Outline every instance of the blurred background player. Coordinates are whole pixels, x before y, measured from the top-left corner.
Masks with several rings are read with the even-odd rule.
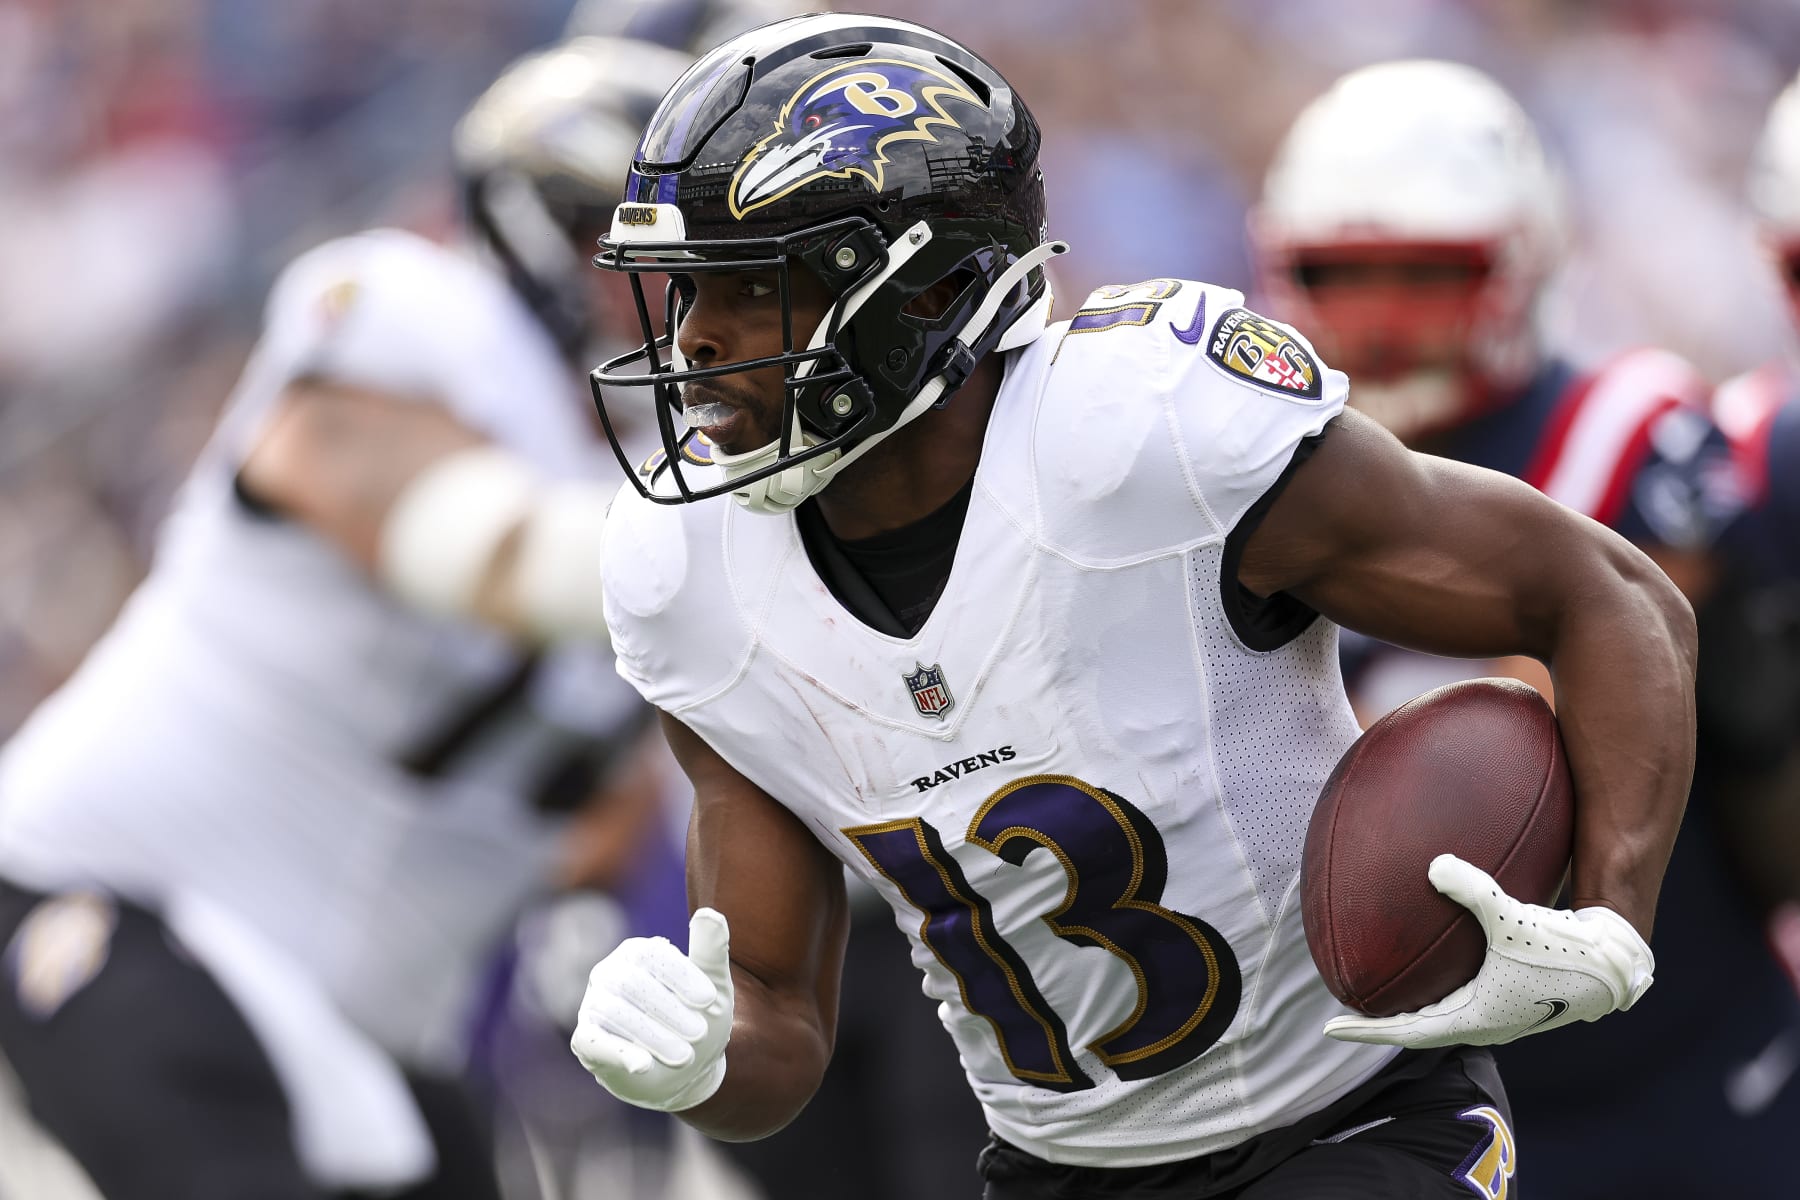
[[[1312,330],[1321,352],[1355,379],[1351,400],[1414,447],[1511,473],[1634,540],[1702,607],[1729,571],[1718,540],[1741,510],[1743,488],[1724,439],[1706,415],[1707,385],[1680,357],[1655,349],[1631,350],[1584,371],[1544,349],[1536,319],[1565,234],[1558,181],[1523,110],[1492,81],[1465,65],[1405,60],[1350,72],[1301,114],[1275,156],[1252,227],[1268,292],[1283,316]],[[1786,1178],[1784,1134],[1800,1116],[1800,1087],[1766,1068],[1771,1056],[1792,1055],[1800,1009],[1762,941],[1759,920],[1722,844],[1717,792],[1703,747],[1694,795],[1663,887],[1655,945],[1664,990],[1615,1023],[1497,1050],[1523,1146],[1520,1181],[1533,1197],[1683,1196],[1714,1193],[1759,1194]],[[1366,721],[1429,687],[1480,670],[1368,643],[1352,653],[1351,684]],[[1488,666],[1549,687],[1539,664],[1511,661]]]
[[[1715,417],[1731,439],[1747,482],[1751,506],[1732,536],[1734,570],[1701,615],[1715,669],[1701,673],[1702,710],[1718,713],[1719,768],[1734,797],[1730,810],[1758,898],[1772,910],[1771,934],[1783,959],[1800,982],[1800,359],[1791,340],[1785,354],[1723,383],[1714,398]],[[1748,182],[1750,209],[1788,314],[1800,330],[1800,79],[1778,96],[1762,131]]]
[[[1800,442],[1800,351],[1791,339],[1786,354],[1722,384],[1715,398],[1715,413],[1735,444],[1744,452],[1754,513],[1764,518],[1766,532],[1800,529],[1800,480],[1788,468],[1798,461],[1795,448]],[[1799,77],[1778,96],[1761,134],[1749,182],[1749,202],[1763,246],[1796,331],[1800,333],[1800,81]],[[1763,578],[1800,580],[1800,540],[1769,536],[1754,545]]]
[[[584,251],[612,211],[639,130],[687,56],[647,44],[584,38],[519,61],[474,105],[457,130],[456,155],[481,256],[389,229],[342,238],[300,256],[273,288],[260,341],[163,534],[152,573],[84,665],[21,729],[0,758],[0,1050],[14,1107],[2,1120],[36,1125],[41,1151],[0,1161],[0,1192],[38,1197],[90,1194],[57,1178],[84,1178],[105,1197],[497,1196],[481,1133],[456,1085],[486,957],[526,899],[555,882],[605,883],[621,876],[656,816],[662,785],[647,753],[645,709],[614,675],[599,616],[596,543],[612,490],[576,370],[604,336],[608,292]]]

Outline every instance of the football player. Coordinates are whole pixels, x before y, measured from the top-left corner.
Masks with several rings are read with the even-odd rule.
[[[613,858],[652,817],[657,786],[637,765],[648,709],[615,677],[599,614],[598,535],[616,480],[575,369],[607,334],[596,321],[609,293],[585,260],[621,189],[638,131],[689,56],[642,43],[593,39],[566,43],[517,62],[474,105],[456,131],[456,157],[481,253],[386,229],[339,239],[300,256],[274,286],[259,343],[163,534],[153,571],[76,675],[33,716],[0,758],[0,1044],[6,1087],[51,1149],[34,1160],[113,1199],[357,1195],[494,1196],[496,1184],[452,1085],[485,958],[524,900],[550,883],[569,813],[582,808],[596,859]],[[0,1192],[52,1198],[60,1188],[11,1153],[0,1164]]]
[[[1800,462],[1800,363],[1792,355],[1765,364],[1721,385],[1714,399],[1716,416],[1738,449],[1747,474],[1753,501],[1751,522],[1758,532],[1748,552],[1756,557],[1759,575],[1766,579],[1800,579],[1800,540],[1790,534],[1800,526],[1800,479],[1790,467]],[[1800,78],[1786,88],[1774,103],[1757,146],[1750,182],[1750,202],[1760,233],[1796,326],[1800,330]]]
[[[1414,453],[1346,404],[1346,383],[1297,332],[1246,309],[1238,292],[1175,278],[1104,288],[1055,327],[1041,267],[1066,246],[1046,237],[1039,129],[1022,99],[983,58],[927,28],[874,16],[800,17],[744,35],[702,58],[661,102],[597,262],[634,280],[674,272],[662,299],[644,296],[645,347],[594,377],[653,402],[664,441],[608,516],[601,577],[619,670],[651,701],[698,794],[689,842],[689,945],[629,940],[593,969],[572,1049],[609,1091],[729,1140],[774,1133],[808,1100],[832,1051],[849,866],[891,903],[995,1135],[980,1161],[989,1198],[1083,1195],[1285,1197],[1504,1194],[1516,1160],[1506,1101],[1485,1045],[1630,1007],[1652,981],[1646,936],[1691,772],[1693,616],[1667,578],[1626,541],[1502,475]],[[1305,823],[1327,774],[1359,733],[1336,667],[1337,623],[1447,654],[1536,654],[1552,664],[1579,795],[1574,911],[1560,913],[1507,898],[1478,868],[1443,855],[1431,878],[1485,923],[1533,930],[1527,947],[1493,932],[1481,973],[1443,1002],[1385,1020],[1346,1013],[1312,966],[1294,899]]]
[[[863,1200],[908,1200],[965,1184],[969,1162],[986,1138],[978,1106],[961,1088],[962,1070],[929,1005],[912,987],[895,985],[915,974],[885,901],[852,878],[844,983],[848,997],[837,1028],[837,1051],[814,1099],[779,1140],[732,1144],[729,1157],[769,1196],[833,1195],[854,1180]],[[570,14],[567,31],[648,38],[702,52],[764,23],[829,7],[820,0],[581,0]],[[904,1139],[890,1136],[896,1127],[909,1130]]]
[[[778,1142],[738,1143],[727,1148],[731,1159],[769,1196],[833,1195],[855,1180],[864,1200],[910,1200],[966,1182],[967,1164],[986,1138],[979,1108],[961,1088],[962,1070],[929,1005],[913,988],[894,984],[913,975],[905,941],[895,930],[886,902],[852,878],[849,887],[850,925],[846,948],[845,987],[858,1001],[846,1007],[837,1029],[837,1052],[814,1100]],[[830,7],[819,0],[580,0],[568,18],[566,32],[650,39],[701,53],[768,21]],[[909,1130],[904,1140],[890,1136],[895,1127]]]
[[[1404,61],[1367,67],[1344,76],[1300,115],[1275,156],[1252,227],[1269,293],[1355,381],[1350,400],[1415,448],[1512,474],[1634,541],[1700,605],[1714,599],[1728,571],[1718,540],[1742,508],[1743,485],[1725,440],[1706,415],[1706,386],[1682,360],[1659,350],[1638,348],[1582,370],[1546,350],[1534,321],[1563,236],[1557,178],[1524,111],[1497,84],[1469,67],[1444,62]],[[1790,1038],[1797,1012],[1725,856],[1713,777],[1722,746],[1703,737],[1701,778],[1666,875],[1655,949],[1666,980],[1629,1017],[1575,1037],[1525,1041],[1498,1054],[1528,1154],[1523,1178],[1532,1196],[1757,1194],[1769,1191],[1785,1157],[1774,1131],[1800,1117],[1800,1089],[1779,1086],[1743,1110],[1732,1081]],[[1361,649],[1357,683],[1372,717],[1428,686],[1485,670],[1376,645]],[[1715,639],[1707,635],[1702,681],[1714,670]],[[1733,1003],[1721,1007],[1717,989],[1728,979]],[[1702,1158],[1687,1151],[1698,1142],[1715,1150]]]
[[[1710,639],[1708,662],[1724,656],[1724,665],[1701,676],[1702,695],[1730,717],[1721,732],[1730,736],[1728,764],[1746,795],[1744,844],[1763,901],[1788,907],[1783,923],[1791,926],[1800,903],[1800,804],[1800,566],[1800,368],[1792,352],[1721,384],[1714,398],[1714,414],[1736,448],[1752,502],[1732,541],[1736,570],[1719,599],[1704,614]],[[1791,314],[1800,328],[1800,79],[1776,98],[1758,142],[1750,176],[1749,201],[1763,242]],[[1790,966],[1800,978],[1800,955],[1786,938]]]

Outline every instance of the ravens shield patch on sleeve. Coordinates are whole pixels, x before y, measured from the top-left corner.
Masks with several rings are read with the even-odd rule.
[[[1321,393],[1321,372],[1317,361],[1290,329],[1244,308],[1235,308],[1224,314],[1215,327],[1207,349],[1208,357],[1227,371],[1263,387],[1308,399],[1317,398]]]

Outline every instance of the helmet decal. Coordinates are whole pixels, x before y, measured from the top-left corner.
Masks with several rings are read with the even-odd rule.
[[[982,105],[967,84],[948,71],[898,59],[866,58],[842,62],[808,80],[782,107],[773,132],[755,145],[733,177],[729,199],[730,211],[737,220],[816,180],[861,175],[878,191],[883,190],[887,147],[902,141],[938,141],[934,126],[962,127],[943,107],[949,98],[977,107]]]
[[[697,466],[709,466],[713,464],[713,445],[699,430],[692,430],[683,435],[679,443],[679,452],[682,459]],[[669,457],[666,449],[659,448],[647,457],[637,468],[637,473],[644,478],[653,478],[663,467]]]

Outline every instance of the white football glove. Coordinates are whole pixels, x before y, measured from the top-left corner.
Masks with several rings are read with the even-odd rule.
[[[1628,921],[1612,910],[1598,905],[1569,912],[1521,902],[1506,894],[1486,872],[1453,855],[1443,854],[1432,860],[1428,876],[1438,891],[1474,911],[1488,938],[1487,956],[1475,978],[1443,999],[1417,1011],[1386,1017],[1341,1016],[1326,1022],[1324,1033],[1341,1040],[1421,1048],[1456,1044],[1491,1045],[1630,1008],[1651,984],[1654,961],[1651,950]]]
[[[703,907],[691,916],[688,955],[662,937],[626,939],[592,969],[570,1048],[579,1060],[614,1096],[640,1107],[668,1112],[691,1108],[709,1098],[719,1087],[726,1071],[725,1050],[733,1022],[734,992],[729,959],[729,929],[723,914]]]

